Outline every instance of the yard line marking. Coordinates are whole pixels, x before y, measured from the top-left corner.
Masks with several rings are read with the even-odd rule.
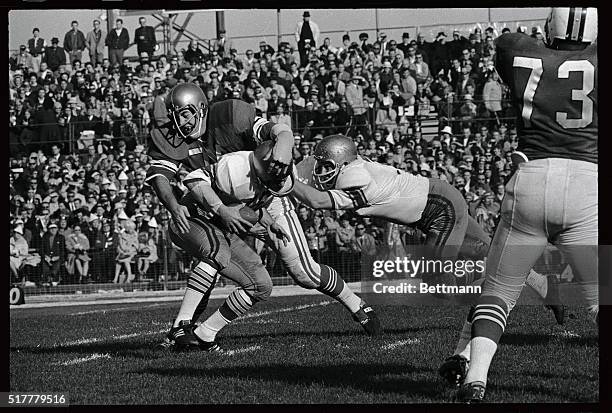
[[[227,350],[223,353],[231,356],[236,354],[240,354],[247,353],[255,351],[260,350],[262,347],[258,345],[253,345],[253,346],[231,350]]]
[[[128,310],[132,310],[135,308],[133,307],[121,307],[104,309],[96,310],[92,310],[65,314],[70,316],[85,315],[100,313],[103,314],[109,312]],[[168,303],[163,303],[159,304],[153,304],[144,306],[140,306],[136,309],[140,310],[145,309],[162,306],[166,306]]]
[[[398,347],[420,343],[418,339],[407,339],[405,340],[401,340],[381,346],[381,350],[392,350]]]
[[[558,332],[554,332],[553,331],[552,336],[562,338],[578,338],[581,336],[580,335],[569,330],[566,330]]]
[[[84,338],[67,342],[55,344],[53,347],[66,347],[110,341],[118,341],[136,337],[164,334],[168,331],[168,327],[162,330],[142,332],[120,335],[114,335],[107,337],[102,337]],[[335,303],[335,301],[325,301],[317,303],[303,305],[260,312],[247,314],[235,321],[240,322],[241,320],[255,318],[273,314],[290,312],[293,311],[298,311],[303,309],[324,306]],[[169,323],[165,325],[169,326]]]
[[[54,365],[59,365],[68,366],[72,365],[81,364],[90,361],[103,358],[104,359],[109,359],[112,357],[107,353],[103,354],[97,353],[93,353],[92,355],[87,357],[74,359],[64,362],[58,363],[54,363]]]
[[[318,303],[310,304],[306,304],[292,307],[284,308],[273,310],[256,312],[252,313],[248,313],[244,315],[237,320],[236,321],[237,323],[241,321],[253,318],[274,314],[283,313],[294,311],[302,310],[302,309],[325,306],[336,302],[334,301],[324,301]]]

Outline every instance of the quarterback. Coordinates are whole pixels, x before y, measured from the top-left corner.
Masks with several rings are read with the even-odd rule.
[[[519,156],[523,159],[516,172],[507,184],[501,208],[501,219],[488,254],[486,278],[472,316],[470,364],[457,395],[458,401],[469,403],[483,401],[489,367],[507,323],[507,319],[519,296],[528,272],[549,242],[555,244],[567,259],[579,284],[593,320],[598,322],[598,155],[597,148],[598,130],[597,107],[597,9],[577,7],[552,8],[545,25],[546,43],[519,33],[505,34],[496,40],[496,66],[501,78],[510,88],[518,113]]]

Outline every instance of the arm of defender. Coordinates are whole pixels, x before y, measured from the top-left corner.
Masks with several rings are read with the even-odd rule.
[[[336,207],[333,199],[329,191],[321,191],[308,185],[296,180],[292,194],[296,196],[296,198],[309,207],[315,209],[335,209]]]

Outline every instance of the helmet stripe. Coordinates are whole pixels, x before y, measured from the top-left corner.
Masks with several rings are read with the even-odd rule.
[[[575,8],[575,13],[573,19],[573,23],[571,36],[571,40],[574,41],[578,41],[578,39],[580,24],[576,24],[576,19],[579,19],[581,15],[583,8],[579,7]]]
[[[586,8],[582,8],[581,12],[580,23],[577,41],[582,41],[584,34],[587,16],[587,10],[589,10],[585,7]]]
[[[573,30],[575,15],[576,8],[575,7],[571,7],[569,11],[569,14],[567,22],[566,39],[571,39]]]

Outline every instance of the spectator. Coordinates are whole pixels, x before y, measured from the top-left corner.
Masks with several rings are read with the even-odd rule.
[[[65,34],[64,38],[63,47],[66,52],[68,52],[70,64],[72,64],[76,61],[82,61],[82,53],[86,46],[87,45],[84,34],[78,28],[78,23],[75,19],[71,23],[72,29]],[[48,65],[51,67],[51,64]]]
[[[57,285],[62,281],[61,276],[61,265],[65,259],[65,238],[60,234],[58,234],[58,225],[52,222],[49,226],[42,239],[41,254],[43,258],[42,263],[42,269],[44,285]]]
[[[184,55],[185,60],[191,65],[201,64],[205,59],[204,53],[201,50],[197,41],[192,39],[189,44],[188,48]],[[210,70],[212,71],[212,67]]]
[[[66,238],[66,249],[68,253],[68,262],[71,262],[74,267],[76,267],[76,274],[78,277],[77,283],[83,283],[90,282],[89,273],[89,262],[91,259],[88,254],[90,244],[87,236],[83,234],[80,224],[75,224],[71,233]]]
[[[300,57],[300,63],[301,67],[305,67],[308,62],[307,56],[310,49],[316,46],[320,32],[318,25],[313,21],[310,20],[310,14],[308,10],[303,13],[303,21],[297,23],[294,35],[297,44]]]
[[[19,52],[12,57],[13,65],[14,69],[26,69],[29,71],[33,71],[34,67],[33,56],[27,51],[27,47],[24,45],[20,45]]]
[[[39,36],[39,29],[34,27],[33,32],[33,38],[28,39],[28,51],[32,58],[32,68],[34,72],[38,72],[40,67],[45,49],[47,45],[44,39]]]
[[[153,238],[149,238],[148,232],[140,232],[138,235],[138,249],[136,262],[138,278],[140,280],[146,276],[151,264],[156,262],[158,259],[157,246]],[[152,217],[149,223],[149,228],[156,228],[157,224]]]
[[[118,235],[118,241],[116,255],[115,276],[112,283],[120,283],[122,284],[126,282],[131,283],[134,278],[131,268],[131,263],[138,251],[138,237],[135,231],[135,225],[133,221],[126,219],[124,225],[125,231]],[[126,272],[126,276],[123,278],[123,268]]]
[[[498,81],[499,77],[496,70],[491,71],[487,77],[487,81],[484,86],[483,93],[483,99],[485,107],[489,113],[491,117],[495,117],[495,118],[499,124],[499,118],[501,114],[502,108],[501,104],[502,98],[502,88]]]
[[[139,20],[140,27],[135,30],[134,36],[134,40],[137,46],[137,51],[141,65],[144,61],[151,61],[155,51],[159,48],[155,34],[155,29],[151,26],[146,25],[146,17],[140,17]]]
[[[109,56],[111,67],[120,64],[123,60],[123,55],[125,51],[130,45],[129,34],[127,29],[123,27],[123,19],[116,19],[115,29],[109,32],[106,38],[106,44],[109,48]]]
[[[86,39],[86,46],[89,52],[90,61],[94,67],[98,64],[102,64],[104,59],[104,49],[106,42],[106,32],[100,28],[100,21],[96,18],[93,22],[93,30],[88,33]]]
[[[226,38],[226,32],[224,29],[220,29],[218,34],[218,38],[213,42],[213,50],[217,52],[220,57],[226,57],[230,56],[230,51],[233,47],[233,43],[232,43],[231,39]]]
[[[23,221],[21,225],[16,225],[13,229],[13,235],[10,239],[10,269],[12,277],[12,281],[19,282],[20,280],[20,271],[24,263],[25,258],[29,255],[29,250],[27,241],[23,236]]]
[[[362,77],[354,75],[351,79],[351,83],[346,88],[346,97],[348,106],[352,114],[352,120],[354,125],[356,125],[358,131],[363,134],[369,136],[369,132],[367,127],[366,106],[364,103],[364,92],[361,83],[366,81]]]

